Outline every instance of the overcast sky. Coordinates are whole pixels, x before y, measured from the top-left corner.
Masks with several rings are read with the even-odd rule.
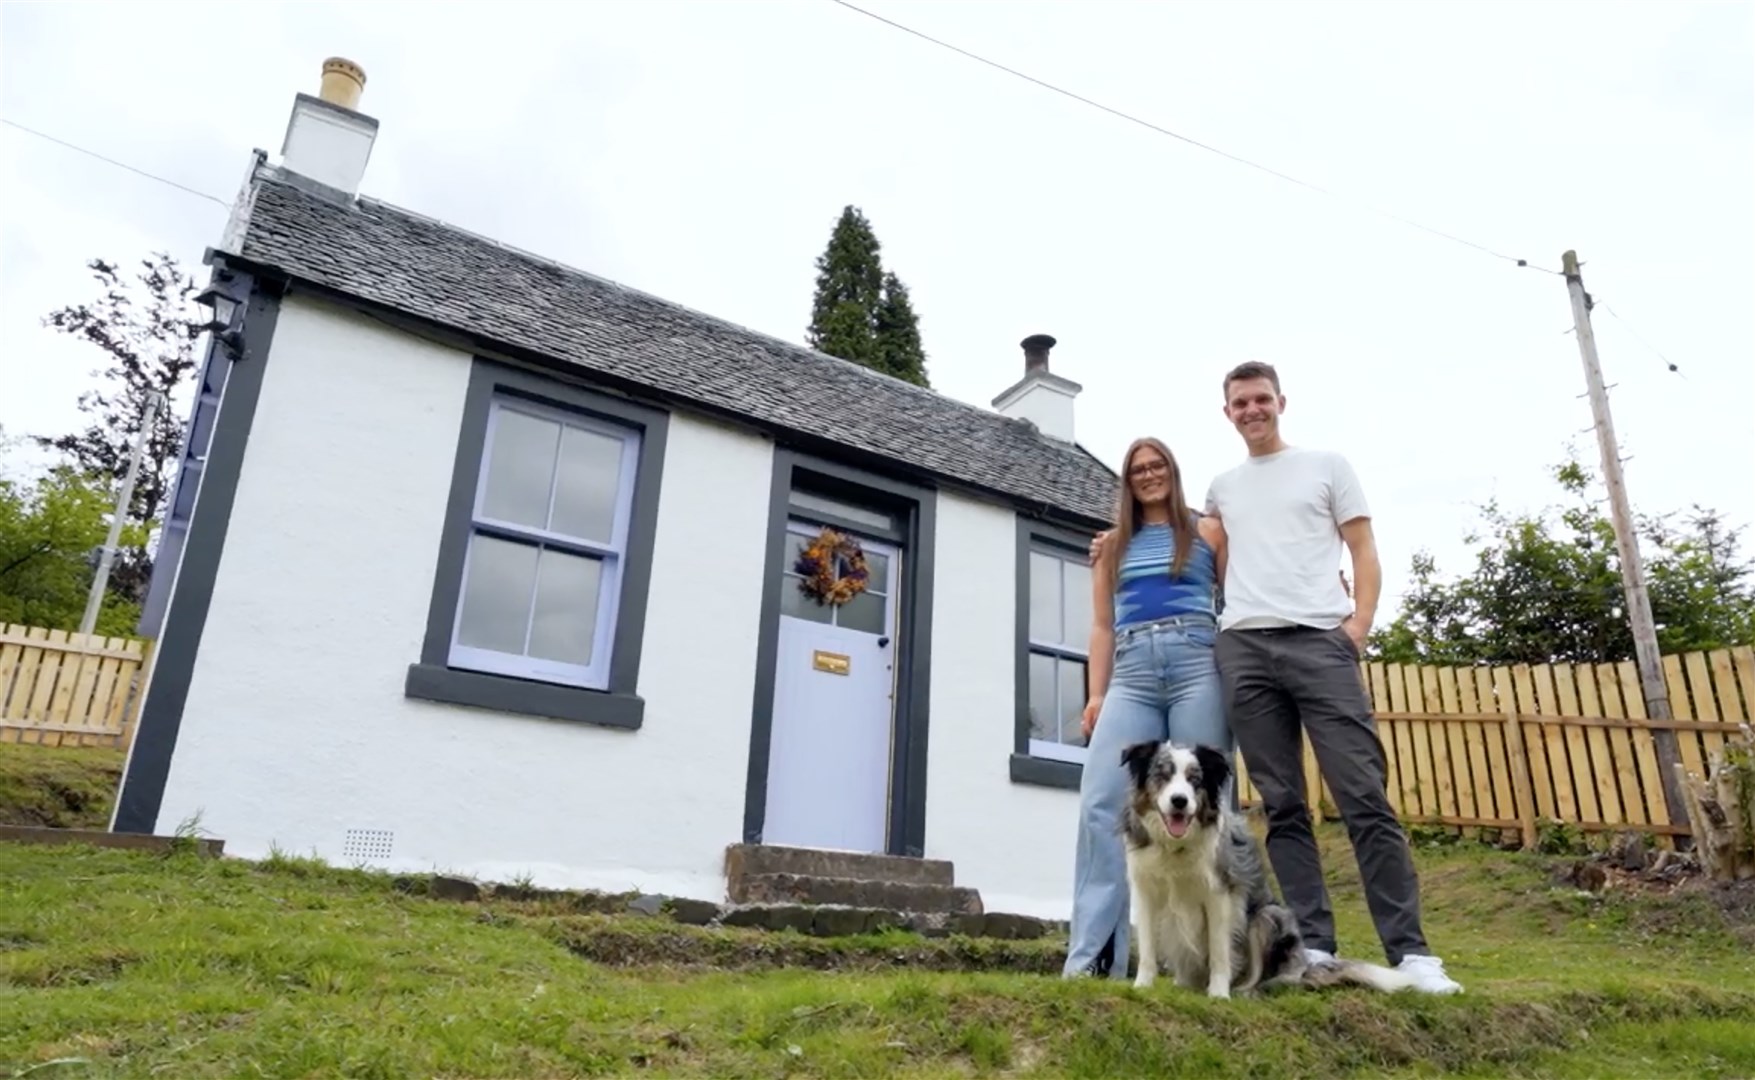
[[[592,3],[584,4],[7,3],[0,10],[0,116],[230,202],[255,146],[277,154],[294,93],[316,91],[321,60],[339,53],[368,71],[361,108],[382,122],[364,192],[785,339],[802,341],[817,257],[844,203],[862,206],[918,308],[935,388],[983,407],[1022,373],[1021,338],[1040,331],[1059,337],[1053,370],[1081,383],[1079,439],[1112,465],[1133,436],[1161,435],[1180,457],[1195,498],[1243,449],[1219,411],[1221,373],[1244,358],[1275,362],[1286,381],[1288,439],[1351,454],[1374,507],[1387,575],[1386,622],[1413,551],[1424,546],[1457,570],[1478,500],[1534,507],[1557,496],[1547,473],[1571,441],[1596,460],[1564,281],[1372,214],[1371,206],[1548,268],[1575,247],[1598,303],[1597,331],[1635,505],[1649,512],[1706,503],[1744,524],[1755,519],[1748,412],[1755,395],[1751,196],[1755,188],[1755,71],[1750,3],[1039,3],[870,0],[860,6],[1176,132],[1336,193],[1317,194],[1036,87],[827,1]],[[0,424],[11,434],[68,430],[97,353],[40,328],[45,312],[92,295],[83,263],[167,249],[194,267],[225,221],[223,207],[5,126],[0,130]],[[1675,376],[1641,339],[1682,368]]]

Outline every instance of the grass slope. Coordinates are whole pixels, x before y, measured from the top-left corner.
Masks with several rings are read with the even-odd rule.
[[[119,749],[60,747],[7,743],[0,743],[0,824],[11,825],[106,829],[123,765],[123,753]]]
[[[0,1076],[235,1077],[544,1077],[645,1074],[725,1077],[1019,1075],[1062,1076],[1750,1076],[1755,1068],[1755,952],[1709,891],[1590,898],[1553,884],[1552,866],[1534,858],[1463,848],[1420,851],[1431,936],[1469,992],[1453,1000],[1346,992],[1215,1003],[1162,984],[1151,993],[1030,973],[1058,970],[1055,943],[924,940],[901,934],[834,940],[684,927],[659,919],[576,915],[545,903],[454,904],[402,893],[391,879],[284,858],[257,864],[90,849],[0,846]],[[1333,833],[1325,837],[1345,950],[1366,957],[1375,951],[1350,858]]]

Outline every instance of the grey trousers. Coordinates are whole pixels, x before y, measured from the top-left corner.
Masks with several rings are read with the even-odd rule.
[[[1304,791],[1303,734],[1308,733],[1322,775],[1334,796],[1353,846],[1368,905],[1388,961],[1393,965],[1409,954],[1430,954],[1422,931],[1418,881],[1406,837],[1388,799],[1385,755],[1359,672],[1359,658],[1344,631],[1295,627],[1223,631],[1215,649],[1228,717],[1251,780],[1261,794],[1268,824],[1267,849],[1275,875],[1307,946],[1336,952],[1334,921]]]

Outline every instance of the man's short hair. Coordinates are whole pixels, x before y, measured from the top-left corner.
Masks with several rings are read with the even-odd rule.
[[[1277,396],[1282,391],[1277,370],[1269,363],[1258,361],[1248,361],[1234,367],[1226,376],[1223,385],[1223,395],[1228,401],[1230,384],[1235,381],[1244,381],[1253,379],[1264,378],[1270,381]]]

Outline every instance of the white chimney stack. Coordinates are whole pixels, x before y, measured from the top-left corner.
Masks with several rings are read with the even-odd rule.
[[[1049,351],[1058,343],[1051,335],[1037,334],[1024,339],[1021,344],[1025,354],[1025,375],[1021,380],[994,399],[992,405],[999,413],[1010,418],[1028,420],[1044,435],[1069,443],[1074,442],[1074,399],[1082,390],[1082,385],[1049,372]]]
[[[355,111],[365,85],[365,73],[359,65],[337,56],[324,61],[319,96],[297,94],[282,149],[282,164],[287,170],[352,197],[357,195],[377,133],[378,120]]]

